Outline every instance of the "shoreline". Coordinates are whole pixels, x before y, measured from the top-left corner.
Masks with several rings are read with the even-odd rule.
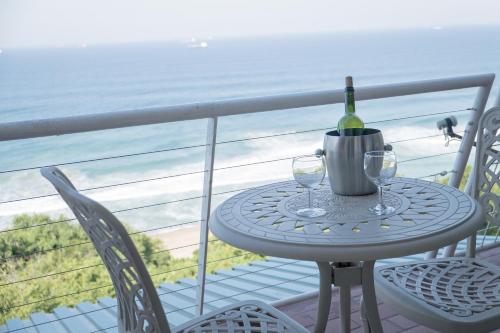
[[[192,256],[195,250],[199,249],[200,223],[174,229],[161,231],[150,235],[150,237],[161,241],[164,247],[169,250],[172,257],[177,259],[184,258],[188,258]]]

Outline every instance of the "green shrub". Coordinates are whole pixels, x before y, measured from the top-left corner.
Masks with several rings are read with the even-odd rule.
[[[27,228],[0,233],[0,308],[0,324],[13,317],[25,318],[31,313],[39,311],[48,312],[59,306],[73,306],[84,301],[95,301],[98,297],[114,296],[114,291],[108,274],[93,246],[79,224],[72,222],[65,222],[66,218],[62,216],[55,220],[45,215],[22,215],[14,219],[11,228]],[[156,285],[186,277],[195,277],[197,270],[197,250],[191,258],[179,259],[173,258],[168,251],[164,249],[160,241],[142,234],[133,234],[132,238],[146,265]],[[262,257],[254,254],[242,255],[244,251],[232,247],[219,241],[209,243],[208,261],[217,261],[208,266],[208,272],[257,259]],[[239,256],[233,259],[218,261],[218,259]],[[47,224],[39,227],[32,227],[40,224]]]

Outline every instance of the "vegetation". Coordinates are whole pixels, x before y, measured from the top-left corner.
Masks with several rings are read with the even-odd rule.
[[[39,311],[47,312],[59,306],[73,306],[84,301],[95,301],[98,297],[114,296],[114,291],[108,274],[90,241],[79,224],[67,222],[64,216],[54,220],[45,215],[21,215],[13,221],[12,228],[20,230],[6,232],[0,235],[0,309],[0,325],[12,317],[26,317],[31,313]],[[145,235],[135,233],[132,237],[156,285],[168,281],[174,281],[186,277],[195,277],[197,270],[197,251],[192,257],[184,259],[173,258],[162,246],[161,242]],[[262,258],[261,256],[237,249],[221,242],[210,242],[209,261],[216,261],[208,266],[209,273],[219,269]],[[229,257],[232,259],[219,261],[215,260]],[[45,226],[32,227],[41,224]]]

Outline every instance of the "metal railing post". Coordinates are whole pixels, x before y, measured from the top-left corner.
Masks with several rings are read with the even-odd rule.
[[[200,237],[197,282],[197,306],[196,311],[199,316],[203,313],[205,286],[206,270],[208,243],[208,237],[209,229],[208,225],[211,209],[212,184],[213,180],[213,171],[215,155],[216,138],[218,117],[208,118],[206,143],[204,175],[203,192],[201,218]]]
[[[475,140],[479,119],[484,112],[493,81],[489,85],[481,87],[479,89],[475,99],[469,120],[466,125],[465,129],[457,155],[455,159],[453,168],[454,172],[451,176],[448,185],[458,188],[464,173],[473,144]]]
[[[469,156],[473,146],[478,128],[479,119],[484,112],[489,95],[492,87],[493,80],[487,85],[479,88],[473,105],[470,117],[466,125],[459,149],[455,159],[453,168],[454,172],[451,176],[448,185],[457,188],[459,187],[465,170],[467,165]],[[444,249],[443,257],[448,257],[453,256],[456,249],[457,244],[451,244]],[[437,250],[427,253],[426,258],[435,258],[437,255]]]

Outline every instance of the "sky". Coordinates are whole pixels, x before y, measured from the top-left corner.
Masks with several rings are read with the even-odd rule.
[[[444,29],[456,26],[485,25],[500,25],[500,0],[305,0],[0,0],[0,48],[25,47],[53,47],[119,43],[179,40],[194,38],[220,38],[288,34],[331,33],[335,32],[418,28],[427,29]]]

